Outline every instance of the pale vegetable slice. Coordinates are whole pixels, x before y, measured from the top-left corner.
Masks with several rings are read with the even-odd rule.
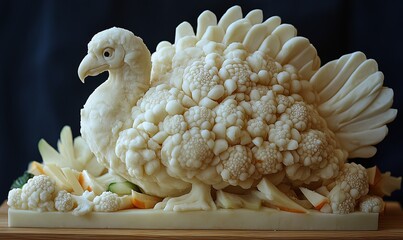
[[[401,187],[402,177],[393,177],[390,172],[386,172],[381,175],[381,178],[378,183],[370,188],[370,192],[378,196],[382,197],[386,195],[386,196],[390,196],[392,192],[393,192],[402,188]]]
[[[73,194],[78,195],[82,195],[84,191],[78,180],[80,173],[70,168],[63,168],[61,169],[66,179],[69,183],[73,190]]]
[[[161,198],[156,197],[134,191],[132,190],[131,200],[133,205],[138,208],[145,209],[150,209],[154,207],[157,203],[161,201]]]
[[[75,160],[79,162],[80,162],[80,164],[84,166],[94,157],[87,144],[84,139],[80,136],[79,136],[74,139],[74,152]]]
[[[64,159],[64,161],[68,161],[72,167],[76,169],[80,169],[80,167],[75,165],[81,165],[80,162],[75,161],[74,147],[73,143],[73,139],[71,129],[69,126],[64,126],[60,134],[60,139],[58,142],[58,149],[60,154]]]
[[[36,161],[32,161],[32,163],[31,161],[28,167],[28,172],[36,176],[40,175],[44,175],[45,173],[43,169],[43,165],[40,163]]]
[[[373,166],[375,167],[368,168],[366,169],[368,177],[368,182],[370,186],[374,186],[375,185],[380,181],[382,177],[382,173],[381,172],[377,166]]]
[[[287,173],[283,170],[284,171],[279,171],[279,172],[267,175],[266,177],[272,184],[277,186],[278,185],[283,181],[286,174]]]
[[[46,175],[50,176],[56,183],[56,184],[60,189],[65,190],[69,192],[71,192],[73,189],[71,185],[68,180],[67,180],[60,167],[55,164],[51,163],[47,163],[49,164],[45,164],[43,169]]]
[[[128,181],[123,181],[125,182],[114,182],[110,184],[109,185],[107,190],[114,193],[118,194],[120,196],[126,195],[130,195],[132,190],[139,192],[141,190],[136,185]]]
[[[98,177],[96,177],[96,181],[105,189],[107,189],[110,184],[116,182],[122,182],[126,181],[124,178],[111,172],[108,172]]]
[[[43,139],[41,139],[38,144],[38,148],[44,164],[46,165],[47,164],[51,163],[58,164],[62,162],[63,162],[63,160],[59,153]]]
[[[101,193],[105,191],[105,188],[99,183],[98,182],[87,170],[83,170],[79,177],[79,182],[83,189],[86,190],[94,192],[97,195],[103,194]]]
[[[264,197],[263,201],[268,202],[268,203],[277,207],[281,210],[298,213],[306,213],[309,211],[292,200],[286,195],[282,192],[274,185],[268,180],[264,177],[257,186],[258,190],[263,193],[263,197]]]
[[[258,210],[261,206],[261,201],[256,195],[252,194],[241,195],[229,193],[219,190],[217,193],[216,205],[219,207],[226,209],[233,209],[242,208],[253,209]]]
[[[95,156],[88,161],[84,168],[85,169],[92,175],[95,177],[97,177],[101,175],[105,172],[106,168],[98,162]]]
[[[329,191],[326,186],[322,186],[318,188],[314,191],[324,196],[328,196],[330,192]]]
[[[328,198],[316,192],[303,187],[300,187],[301,192],[302,192],[307,199],[315,208],[315,209],[320,210],[325,204],[330,202]]]

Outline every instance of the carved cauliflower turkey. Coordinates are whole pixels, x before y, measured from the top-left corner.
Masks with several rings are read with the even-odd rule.
[[[110,99],[124,113],[110,115],[96,97],[105,91],[94,92],[85,105],[82,114],[82,134],[100,162],[141,187],[145,192],[167,198],[157,206],[169,210],[209,209],[216,208],[210,194],[210,188],[222,189],[230,185],[250,189],[263,177],[283,172],[286,176],[284,181],[297,185],[335,181],[348,157],[369,157],[375,154],[376,148],[372,146],[382,140],[387,132],[386,124],[395,118],[396,110],[390,108],[394,91],[383,86],[383,74],[377,71],[376,61],[368,60],[362,52],[347,55],[320,68],[320,61],[315,49],[306,38],[296,36],[296,29],[288,24],[281,24],[280,18],[272,17],[263,22],[263,16],[261,10],[253,10],[244,17],[239,6],[228,10],[218,22],[215,15],[207,10],[199,16],[196,34],[186,21],[176,28],[175,43],[161,42],[151,57],[152,67],[140,65],[144,73],[132,78],[127,74],[114,74],[127,68],[109,62],[103,70],[110,70],[109,79],[123,77],[140,82],[131,86],[124,79],[116,80],[119,84],[134,88],[115,95],[121,99]],[[112,48],[117,57],[120,49],[116,46],[100,47],[108,41],[101,41],[103,35],[133,35],[125,30],[113,28],[95,36],[92,41],[98,41],[99,52]],[[104,122],[93,116],[96,108],[105,110],[97,112]],[[132,69],[137,69],[124,57],[125,63]],[[147,61],[147,57],[142,56],[141,61]],[[86,72],[85,76],[95,74]]]

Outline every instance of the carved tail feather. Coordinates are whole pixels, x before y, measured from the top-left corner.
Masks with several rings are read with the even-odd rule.
[[[234,42],[241,43],[246,50],[251,53],[259,50],[274,59],[282,65],[291,64],[298,69],[301,78],[307,80],[319,69],[321,62],[314,47],[307,38],[297,36],[297,31],[295,27],[289,24],[281,24],[281,19],[276,16],[271,17],[263,22],[263,14],[261,10],[254,10],[250,12],[243,18],[241,7],[235,6],[227,10],[218,22],[215,14],[210,11],[204,11],[198,18],[196,34],[189,22],[184,22],[178,25],[176,29],[174,45],[164,40],[159,43],[155,52],[152,57],[153,67],[152,80],[154,83],[164,81],[163,76],[160,72],[168,72],[172,67],[172,60],[176,53],[195,46],[202,46],[210,42],[222,43],[225,48]]]
[[[350,158],[360,157],[361,158],[368,158],[373,156],[376,152],[376,147],[372,146],[383,140],[388,132],[386,124],[394,120],[397,113],[397,109],[391,109],[393,98],[393,90],[383,86],[384,75],[378,69],[378,64],[372,59],[367,59],[363,53],[359,52],[355,52],[344,56],[325,65],[314,75],[310,81],[319,96],[318,111],[326,120],[329,127],[336,135],[344,149],[348,151]]]

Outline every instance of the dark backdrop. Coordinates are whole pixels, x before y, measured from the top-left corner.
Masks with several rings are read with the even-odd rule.
[[[125,27],[143,38],[152,53],[155,49],[156,45],[161,40],[173,41],[176,26],[186,19],[195,27],[197,17],[204,9],[212,10],[219,18],[231,5],[240,4],[245,12],[258,8],[263,10],[265,18],[278,14],[284,22],[293,24],[298,30],[299,35],[307,37],[316,47],[323,64],[342,55],[359,50],[378,61],[380,70],[385,73],[385,84],[395,90],[394,108],[400,109],[403,101],[402,74],[403,37],[402,33],[403,21],[403,1],[397,1],[233,1],[155,1],[0,1],[0,156],[0,200],[5,199],[12,180],[19,176],[27,167],[28,162],[41,159],[37,149],[38,139],[44,138],[55,147],[62,126],[67,124],[72,127],[74,135],[79,135],[80,109],[92,91],[106,78],[105,74],[82,85],[77,76],[77,68],[87,49],[87,43],[95,33],[113,26]],[[378,147],[379,151],[373,159],[362,161],[367,166],[379,165],[382,171],[391,171],[393,175],[403,175],[403,140],[402,117],[399,113],[397,118],[389,127],[390,133]],[[403,194],[399,190],[392,197],[402,202]]]

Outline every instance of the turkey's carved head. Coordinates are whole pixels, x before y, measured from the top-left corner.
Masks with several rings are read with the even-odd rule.
[[[141,38],[137,37],[131,32],[121,28],[113,27],[96,34],[88,44],[88,53],[82,61],[78,69],[78,74],[81,81],[84,82],[84,79],[88,76],[95,76],[107,70],[111,73],[121,70],[127,64],[131,70],[136,65],[143,65],[143,61],[147,61],[150,57],[150,53]],[[144,60],[143,57],[149,58]]]

